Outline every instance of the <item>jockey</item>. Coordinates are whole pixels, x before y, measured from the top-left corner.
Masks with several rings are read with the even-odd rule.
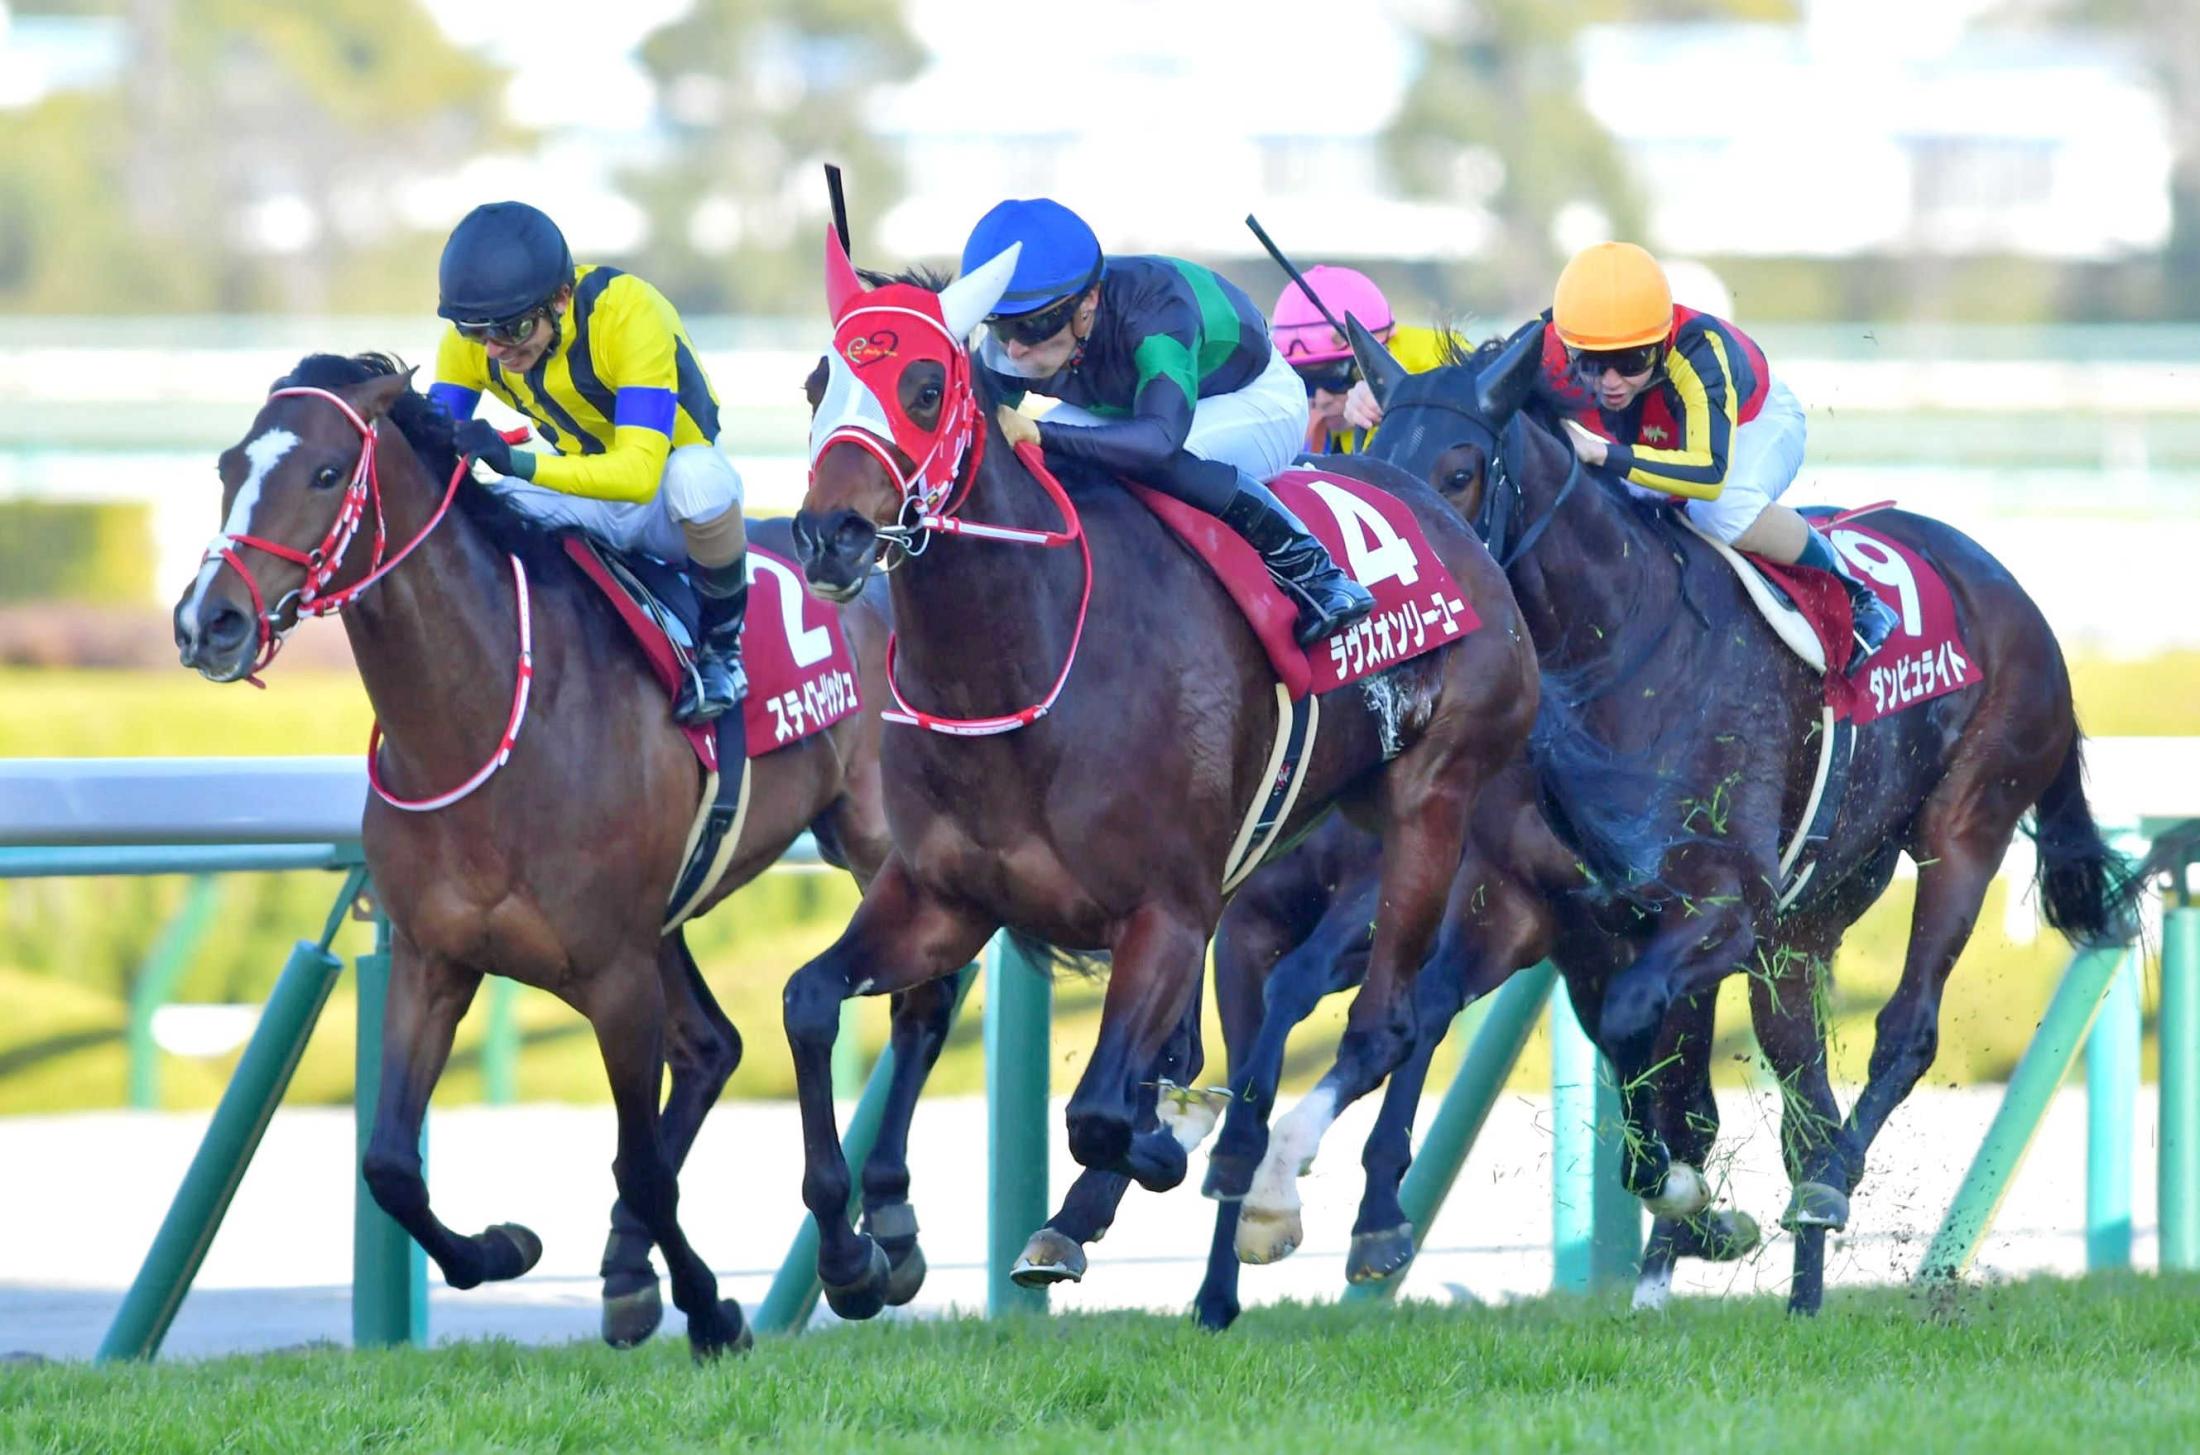
[[[976,359],[1002,399],[1001,427],[1012,443],[1035,439],[1049,453],[1144,483],[1219,518],[1258,550],[1270,574],[1298,607],[1297,640],[1310,645],[1361,619],[1373,609],[1373,596],[1336,566],[1328,551],[1263,483],[1289,467],[1305,439],[1308,415],[1302,386],[1271,341],[1265,321],[1242,291],[1204,267],[1160,255],[1104,258],[1097,237],[1077,215],[1050,199],[1004,201],[978,221],[962,254],[965,275],[1021,243],[1011,282],[988,325]],[[1064,401],[1037,423],[1014,411],[1026,390]]]
[[[704,723],[733,708],[747,693],[739,646],[747,600],[746,547],[741,476],[716,446],[719,407],[676,311],[663,295],[639,278],[602,265],[575,265],[560,230],[546,214],[522,202],[478,206],[457,225],[440,256],[438,314],[449,321],[429,393],[458,421],[454,443],[497,473],[487,485],[522,513],[553,527],[575,527],[615,548],[686,566],[701,601],[700,642],[673,714],[682,723]],[[551,453],[513,449],[490,423],[472,418],[485,388],[529,419]]]
[[[1896,623],[1895,615],[1797,511],[1775,502],[1796,477],[1803,461],[1806,427],[1803,411],[1788,387],[1772,375],[1762,351],[1728,321],[1673,303],[1664,271],[1646,250],[1632,244],[1606,241],[1576,254],[1558,279],[1544,337],[1543,386],[1565,412],[1565,428],[1578,459],[1620,475],[1641,496],[1683,496],[1690,520],[1707,535],[1745,551],[1834,573],[1851,601],[1856,647],[1845,668],[1852,672],[1881,647]]]
[[[1348,341],[1337,334],[1314,302],[1293,282],[1284,287],[1271,314],[1271,326],[1278,348],[1302,381],[1311,405],[1306,447],[1309,453],[1350,453],[1366,449],[1380,411],[1363,414],[1350,407],[1354,395],[1372,395],[1358,384],[1358,368]],[[1349,313],[1370,330],[1407,372],[1422,373],[1444,363],[1448,333],[1438,329],[1396,325],[1390,305],[1378,286],[1362,272],[1344,267],[1317,264],[1302,276],[1331,315],[1342,323]]]

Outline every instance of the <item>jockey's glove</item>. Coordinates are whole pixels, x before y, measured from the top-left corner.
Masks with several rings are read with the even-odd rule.
[[[481,462],[500,476],[532,477],[534,457],[527,451],[515,451],[491,422],[479,419],[471,419],[459,423],[454,430],[453,441],[459,452]]]

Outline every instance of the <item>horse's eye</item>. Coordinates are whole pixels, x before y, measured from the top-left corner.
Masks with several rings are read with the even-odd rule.
[[[938,406],[942,397],[942,388],[937,385],[926,385],[921,388],[917,401],[917,407],[921,409],[930,409]]]
[[[341,473],[335,466],[323,466],[314,474],[312,483],[316,489],[333,488],[341,479]]]
[[[1472,483],[1474,478],[1473,471],[1462,468],[1452,471],[1446,478],[1445,484],[1447,489],[1456,491],[1467,489]]]

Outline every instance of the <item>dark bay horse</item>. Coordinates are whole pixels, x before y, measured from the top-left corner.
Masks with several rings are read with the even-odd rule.
[[[1646,1277],[1656,1284],[1675,1250],[1701,1247],[1708,1190],[1699,1171],[1718,1126],[1708,1078],[1713,992],[1725,975],[1747,971],[1758,1038],[1784,1094],[1783,1155],[1795,1192],[1782,1221],[1798,1234],[1791,1309],[1813,1312],[1821,1300],[1824,1231],[1843,1227],[1873,1139],[1934,1058],[1941,993],[2022,815],[2035,815],[2042,909],[2049,923],[2080,942],[2128,938],[2138,883],[2102,841],[2084,799],[2081,736],[2061,651],[2037,607],[2000,564],[1961,532],[1923,515],[1885,510],[1870,519],[1941,571],[1982,681],[1861,727],[1846,792],[1808,893],[1783,911],[1777,903],[1780,852],[1812,789],[1823,698],[1819,678],[1780,645],[1711,547],[1601,472],[1586,470],[1533,408],[1541,325],[1531,325],[1503,344],[1425,374],[1409,375],[1362,329],[1354,338],[1385,413],[1375,453],[1430,481],[1468,518],[1502,564],[1532,630],[1546,678],[1572,681],[1591,730],[1617,754],[1647,761],[1668,787],[1651,809],[1668,826],[1670,847],[1626,882],[1608,878],[1573,895],[1554,950],[1581,1021],[1616,1073],[1627,1128],[1624,1180],[1658,1215]],[[1832,1094],[1816,1006],[1842,933],[1885,889],[1903,852],[1919,866],[1916,902],[1901,980],[1878,1020],[1867,1083],[1844,1118]],[[1590,804],[1559,779],[1548,803],[1561,836]]]
[[[648,1336],[660,1314],[650,1244],[663,1250],[697,1356],[746,1345],[749,1330],[677,1223],[677,1169],[740,1054],[740,1038],[707,989],[680,932],[659,933],[701,789],[701,771],[626,629],[556,543],[489,493],[458,480],[449,418],[416,392],[390,359],[307,357],[262,407],[241,443],[221,455],[225,554],[213,554],[175,610],[182,663],[219,682],[250,675],[297,620],[311,562],[323,605],[336,600],[381,731],[380,778],[393,794],[422,796],[463,782],[510,732],[522,618],[512,556],[524,565],[532,645],[532,693],[510,758],[471,794],[435,812],[405,812],[372,795],[362,824],[366,862],[394,930],[380,1097],[363,1172],[377,1202],[419,1242],[458,1289],[525,1273],[541,1254],[535,1234],[511,1223],[462,1237],[431,1213],[419,1153],[423,1112],[482,976],[499,974],[556,994],[591,1022],[618,1110],[617,1205],[605,1265],[605,1337],[623,1345]],[[771,865],[806,827],[827,856],[867,879],[886,856],[875,709],[753,762],[749,809],[733,859],[711,903]],[[884,603],[876,593],[848,603],[842,615],[869,703],[883,701]],[[366,551],[345,552],[351,529],[418,545],[369,590]],[[788,550],[784,525],[753,528],[760,544]]]
[[[1127,492],[1100,482],[1071,497],[1035,470],[1037,450],[1010,450],[963,345],[1005,286],[1011,254],[938,291],[911,279],[867,290],[829,237],[827,275],[835,348],[813,379],[812,479],[794,534],[811,589],[838,600],[854,593],[890,555],[902,722],[881,747],[891,852],[841,940],[791,978],[784,1001],[805,1133],[804,1199],[820,1228],[819,1270],[831,1305],[846,1318],[875,1313],[891,1277],[888,1254],[846,1220],[850,1180],[831,1101],[829,1055],[842,1001],[855,994],[949,997],[947,978],[1002,925],[1071,949],[1111,951],[1112,969],[1093,1058],[1067,1109],[1070,1149],[1080,1163],[1163,1189],[1185,1175],[1186,1151],[1168,1132],[1139,1133],[1140,1085],[1194,1001],[1236,826],[1265,784],[1278,713],[1271,665],[1213,574]],[[1287,834],[1341,801],[1376,825],[1382,838],[1382,914],[1328,1090],[1334,1106],[1366,1093],[1405,1054],[1411,1035],[1410,983],[1437,930],[1480,789],[1518,751],[1536,712],[1534,656],[1494,562],[1427,487],[1392,471],[1388,478],[1483,621],[1479,631],[1386,673],[1374,689],[1334,693]]]

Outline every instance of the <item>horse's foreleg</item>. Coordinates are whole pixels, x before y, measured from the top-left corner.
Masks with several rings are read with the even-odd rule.
[[[1380,907],[1364,983],[1353,1001],[1333,1065],[1313,1090],[1275,1127],[1241,1209],[1236,1245],[1242,1261],[1266,1264],[1296,1249],[1303,1236],[1297,1182],[1338,1113],[1379,1084],[1408,1055],[1414,1035],[1413,983],[1443,918],[1451,884],[1462,871],[1467,826],[1479,780],[1465,765],[1452,764],[1446,773],[1436,774],[1434,756],[1402,778],[1403,758],[1386,779],[1390,826],[1383,840]]]
[[[1335,901],[1311,934],[1277,961],[1258,990],[1259,1011],[1249,1037],[1231,1046],[1230,1081],[1233,1095],[1209,1163],[1204,1190],[1207,1197],[1236,1202],[1246,1194],[1269,1143],[1269,1127],[1291,1032],[1313,1013],[1325,995],[1351,987],[1364,976],[1370,922],[1374,917],[1373,895],[1352,895]],[[1253,979],[1253,970],[1233,968],[1229,973],[1236,980]],[[1217,948],[1218,995],[1225,971],[1223,956]]]
[[[1717,991],[1705,990],[1682,998],[1668,1015],[1653,1079],[1652,1101],[1655,1124],[1673,1159],[1692,1168],[1705,1168],[1719,1129],[1719,1112],[1710,1079]],[[1654,1218],[1645,1246],[1633,1299],[1636,1310],[1656,1310],[1667,1303],[1675,1261],[1684,1255],[1727,1262],[1745,1255],[1758,1244],[1757,1224],[1746,1213],[1705,1209],[1688,1218]]]
[[[362,1175],[378,1205],[404,1228],[436,1262],[448,1285],[462,1289],[517,1276],[531,1268],[542,1253],[540,1242],[530,1230],[515,1224],[499,1224],[472,1238],[455,1234],[432,1214],[420,1156],[422,1123],[430,1094],[448,1059],[455,1030],[480,984],[480,973],[441,958],[426,956],[400,930],[394,937],[384,1024],[380,1087],[373,1130],[362,1162]]]
[[[685,943],[683,930],[661,939],[657,964],[668,1010],[668,1055],[672,1083],[661,1117],[662,1136],[676,1172],[682,1166],[702,1123],[741,1058],[741,1041],[736,1029],[718,1006]],[[662,1308],[648,1230],[622,1200],[612,1207],[610,1233],[599,1272],[603,1280],[602,1338],[613,1347],[632,1347],[647,1339],[661,1322]]]
[[[1699,888],[1694,916],[1675,912],[1635,960],[1607,981],[1592,1036],[1617,1083],[1622,1117],[1622,1182],[1631,1193],[1643,1199],[1655,1217],[1693,1218],[1710,1204],[1710,1187],[1694,1164],[1675,1160],[1656,1124],[1656,1085],[1665,1020],[1680,999],[1699,990],[1709,993],[1723,976],[1749,964],[1757,942],[1735,887]]]
[[[802,1197],[819,1230],[818,1269],[829,1305],[843,1318],[868,1318],[883,1307],[891,1276],[889,1258],[868,1235],[856,1231],[848,1221],[851,1177],[839,1136],[830,1063],[843,1001],[857,993],[894,993],[952,974],[973,957],[996,927],[924,891],[898,856],[889,856],[839,940],[791,977],[783,995],[783,1019],[792,1052],[806,1157]]]
[[[1830,955],[1838,939],[1837,927],[1821,935],[1798,934],[1752,969],[1750,991],[1752,1017],[1759,1043],[1782,1096],[1782,1154],[1794,1193],[1782,1222],[1795,1233],[1795,1276],[1790,1292],[1790,1312],[1815,1314],[1822,1298],[1824,1234],[1846,1225],[1854,1164],[1861,1151],[1844,1127],[1828,1074],[1826,1032],[1817,1008],[1830,973]]]
[[[921,1288],[926,1272],[914,1211],[908,1200],[910,1174],[907,1158],[907,1141],[918,1096],[945,1043],[954,1008],[956,983],[952,977],[918,984],[894,997],[890,1038],[894,1059],[893,1072],[878,1134],[861,1174],[863,1227],[886,1252],[892,1273],[885,1301],[891,1306],[906,1305]]]
[[[1139,1083],[1152,1079],[1171,1035],[1179,1033],[1189,1008],[1195,1006],[1209,928],[1170,906],[1149,902],[1129,915],[1113,946],[1112,966],[1093,1055],[1069,1103],[1066,1118],[1070,1150],[1080,1165],[1125,1173],[1150,1190],[1163,1191],[1181,1181],[1189,1161],[1180,1143],[1165,1133],[1138,1140]]]
[[[688,1241],[679,1223],[676,1159],[664,1136],[658,1100],[663,1073],[666,1008],[663,986],[646,951],[607,966],[594,980],[582,1008],[596,1033],[618,1119],[618,1139],[613,1171],[621,1202],[638,1217],[666,1258],[675,1304],[686,1315],[692,1352],[699,1359],[746,1347],[752,1341],[737,1303],[718,1298],[715,1276]]]

